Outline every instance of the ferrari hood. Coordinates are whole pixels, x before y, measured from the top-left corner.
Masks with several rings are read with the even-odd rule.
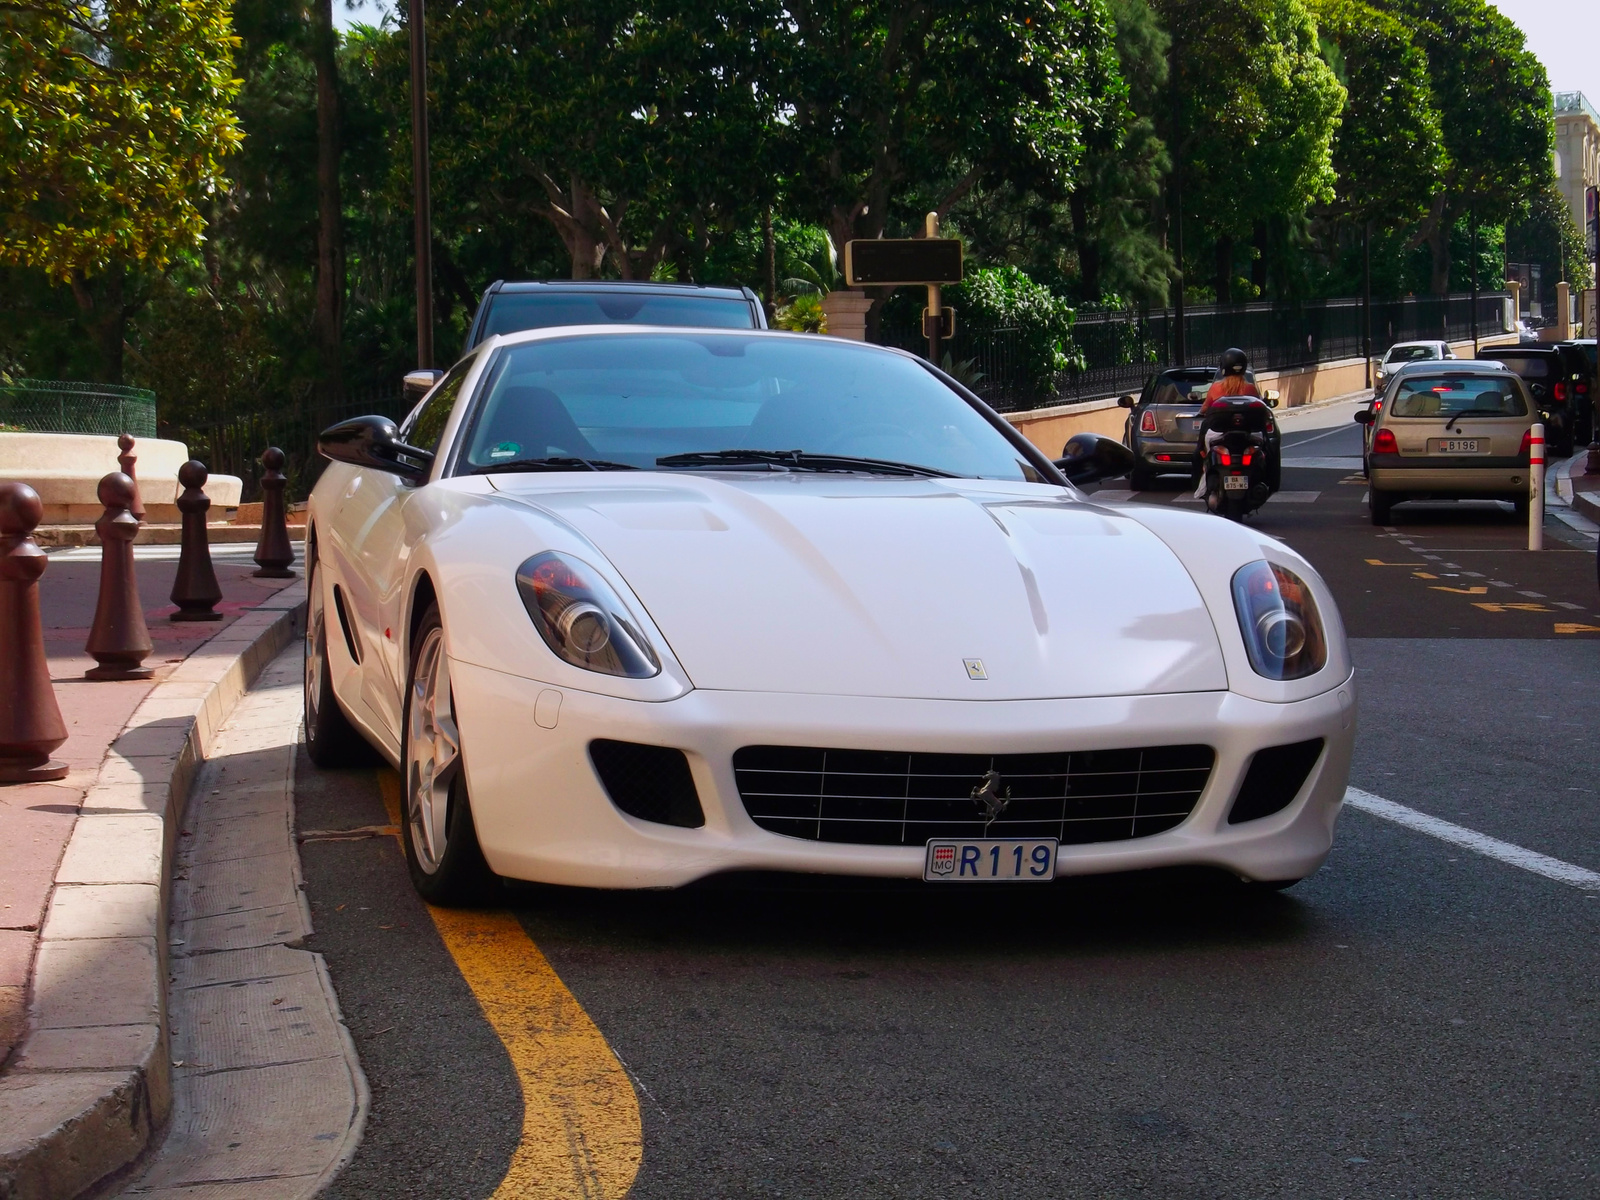
[[[1216,630],[1191,578],[1164,543],[1138,523],[1050,488],[959,480],[751,474],[604,477],[579,490],[535,475],[493,477],[500,496],[567,523],[600,550],[628,583],[697,688],[939,699],[1019,700],[1220,690],[1228,687]]]

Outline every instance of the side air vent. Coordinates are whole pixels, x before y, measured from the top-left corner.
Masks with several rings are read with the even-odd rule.
[[[698,828],[704,825],[704,816],[686,757],[680,749],[600,739],[590,742],[589,753],[596,772],[615,806],[627,815],[646,821],[687,828]]]
[[[1270,816],[1283,810],[1294,800],[1320,757],[1324,746],[1322,738],[1259,750],[1253,757],[1228,817],[1230,825]]]
[[[339,585],[335,584],[333,588],[333,596],[335,609],[348,650],[352,659],[358,666],[361,662],[361,655],[358,642],[354,635],[347,613],[342,592]]]

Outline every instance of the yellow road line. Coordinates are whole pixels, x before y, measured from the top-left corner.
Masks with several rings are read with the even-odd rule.
[[[504,1178],[491,1200],[609,1200],[627,1195],[642,1161],[642,1127],[636,1094],[628,1075],[594,1023],[514,917],[507,913],[430,908],[430,916],[489,1022],[505,1046],[519,1079],[524,1101],[523,1134]],[[399,775],[386,768],[377,772],[384,802],[392,823],[399,826]]]

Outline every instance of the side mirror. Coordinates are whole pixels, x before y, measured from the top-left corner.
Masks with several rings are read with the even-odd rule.
[[[1273,389],[1266,389],[1263,393],[1263,398],[1269,407],[1276,408],[1279,406],[1280,398],[1280,392]]]
[[[1087,432],[1074,435],[1065,445],[1062,456],[1055,464],[1073,484],[1082,485],[1128,474],[1136,464],[1135,454],[1120,442],[1108,437]]]
[[[1353,421],[1358,424],[1365,426],[1370,426],[1374,420],[1374,413],[1367,409],[1361,409],[1353,414]]]
[[[403,378],[403,396],[408,405],[413,405],[424,397],[438,382],[446,372],[436,369],[419,369],[408,372]]]
[[[425,478],[434,458],[434,453],[401,443],[395,422],[387,417],[374,415],[354,418],[330,427],[321,434],[318,441],[318,452],[330,460],[392,473],[410,482],[419,482]]]
[[[1125,394],[1118,397],[1117,403],[1121,407],[1130,409],[1136,406],[1137,398],[1130,394]]]

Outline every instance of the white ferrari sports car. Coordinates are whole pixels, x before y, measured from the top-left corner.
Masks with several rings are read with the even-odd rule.
[[[437,903],[468,897],[493,876],[597,888],[673,887],[721,872],[752,870],[918,878],[934,883],[1035,882],[1072,874],[1203,863],[1275,887],[1314,873],[1328,853],[1350,766],[1355,692],[1344,632],[1327,586],[1295,551],[1238,523],[1176,508],[1097,504],[1073,485],[1128,469],[1121,444],[1084,433],[1053,463],[960,384],[910,354],[815,335],[632,327],[563,327],[489,338],[452,369],[401,423],[362,417],[324,432],[320,449],[332,461],[309,501],[306,738],[317,765],[345,763],[368,742],[402,772],[404,846],[418,891]]]

